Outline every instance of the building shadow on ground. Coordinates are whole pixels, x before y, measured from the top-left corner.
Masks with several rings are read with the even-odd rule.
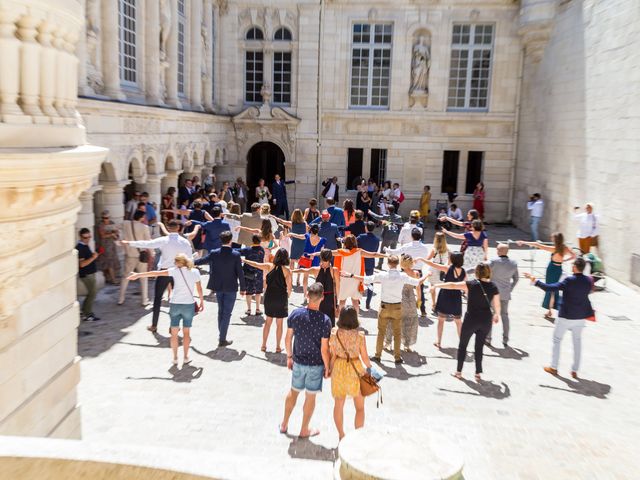
[[[575,380],[557,375],[555,377],[564,383],[570,388],[563,388],[547,385],[540,384],[541,387],[556,390],[564,391],[595,398],[602,399],[606,399],[611,390],[611,385],[600,383],[595,381],[579,378]]]
[[[527,357],[529,357],[529,353],[521,349],[515,348],[508,346],[501,349],[495,347],[491,345],[487,345],[488,349],[497,354],[498,355],[489,355],[485,354],[485,356],[490,357],[499,357],[507,359],[521,360]]]
[[[189,365],[185,365],[181,368],[173,364],[168,370],[170,377],[160,377],[156,376],[146,377],[125,377],[129,380],[168,380],[180,383],[188,383],[201,377],[203,372],[203,367],[197,367],[190,364]]]
[[[328,448],[314,443],[309,439],[287,434],[287,437],[291,439],[291,442],[288,449],[288,453],[291,458],[335,462],[337,458],[337,448]]]
[[[451,389],[439,388],[440,391],[476,396],[481,396],[487,398],[491,398],[501,400],[508,398],[511,395],[509,386],[504,382],[497,384],[490,381],[482,380],[478,383],[464,378],[459,380],[473,391],[464,391]]]
[[[242,361],[247,354],[244,350],[240,352],[236,350],[225,347],[219,347],[215,349],[205,353],[194,347],[190,347],[192,351],[200,355],[205,356],[213,360],[216,360],[228,363],[236,361]]]

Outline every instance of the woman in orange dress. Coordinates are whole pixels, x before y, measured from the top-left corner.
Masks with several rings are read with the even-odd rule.
[[[332,331],[329,341],[332,396],[334,397],[334,421],[341,440],[345,435],[343,426],[344,420],[344,405],[347,397],[352,397],[356,411],[354,424],[356,429],[363,427],[365,418],[364,403],[364,398],[361,394],[359,377],[364,371],[362,363],[370,370],[371,364],[367,351],[364,333],[359,330],[358,314],[353,307],[347,306],[341,310],[337,325]]]

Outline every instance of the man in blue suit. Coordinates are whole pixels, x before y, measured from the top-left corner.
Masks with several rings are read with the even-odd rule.
[[[330,222],[330,214],[326,210],[322,212],[321,217],[322,220],[319,226],[319,236],[325,239],[325,248],[332,250],[339,248],[337,240],[340,236],[339,229],[336,224]]]
[[[274,207],[274,211],[276,216],[280,216],[284,215],[286,220],[290,219],[289,218],[289,213],[287,195],[286,188],[286,184],[296,183],[294,181],[290,181],[286,182],[281,179],[280,175],[276,174],[274,180],[271,191],[273,199]]]
[[[345,222],[344,213],[343,209],[335,206],[335,200],[329,197],[325,199],[328,206],[325,211],[329,213],[330,217],[330,223],[332,223],[339,227],[345,227],[346,223]],[[318,217],[311,222],[311,224],[315,223],[319,223],[321,219]]]
[[[358,247],[368,252],[375,253],[377,252],[380,244],[380,239],[372,233],[376,227],[375,223],[369,220],[366,224],[366,232],[357,236]],[[375,259],[371,258],[365,258],[364,261],[365,271],[365,275],[374,275]],[[367,286],[366,305],[367,310],[371,309],[370,304],[373,294],[372,284]]]
[[[546,372],[554,375],[558,375],[558,368],[561,342],[567,330],[571,331],[573,339],[574,355],[571,375],[574,379],[578,379],[578,372],[580,364],[582,347],[581,338],[586,319],[593,316],[594,312],[589,299],[589,295],[593,289],[593,279],[583,274],[587,262],[581,257],[577,257],[573,265],[573,274],[562,281],[548,284],[536,279],[536,277],[528,273],[523,274],[536,286],[542,290],[556,292],[561,291],[563,293],[558,315],[554,323],[553,344],[551,365],[543,368]]]
[[[239,284],[241,296],[245,294],[246,288],[240,253],[232,249],[232,231],[224,231],[218,236],[222,246],[209,252],[207,256],[195,261],[195,265],[209,264],[209,279],[207,287],[216,293],[218,308],[219,347],[226,347],[234,343],[226,338],[234,305],[237,295]]]
[[[205,234],[205,240],[201,248],[209,251],[220,248],[222,244],[220,238],[222,232],[231,230],[230,224],[221,218],[221,210],[220,206],[214,206],[211,210],[212,221],[203,222],[192,220],[191,224],[200,224]]]

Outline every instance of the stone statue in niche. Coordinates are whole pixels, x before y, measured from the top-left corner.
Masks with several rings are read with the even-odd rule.
[[[164,62],[167,58],[167,51],[168,39],[170,34],[171,28],[171,4],[170,0],[160,0],[160,60]]]
[[[409,103],[412,108],[417,100],[423,107],[427,107],[428,93],[428,79],[430,68],[430,52],[424,36],[420,35],[416,43],[413,48],[412,54],[411,71],[411,82],[409,92]]]
[[[98,51],[100,31],[100,0],[87,0],[86,7],[86,36],[87,56],[89,63],[87,66],[87,81],[92,90],[96,93],[100,93],[104,87],[100,67],[100,62],[98,56]]]
[[[413,48],[410,93],[418,92],[421,93],[428,93],[428,76],[430,68],[430,59],[429,48],[425,42],[425,37],[421,35]]]
[[[265,104],[269,104],[272,95],[271,91],[271,87],[269,83],[267,81],[262,87],[260,93],[262,97],[264,105]]]

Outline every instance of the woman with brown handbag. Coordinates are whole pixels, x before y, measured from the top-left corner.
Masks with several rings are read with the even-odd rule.
[[[367,351],[364,333],[359,330],[358,314],[353,306],[346,306],[341,310],[337,325],[332,331],[329,343],[331,358],[330,362],[332,390],[332,395],[334,399],[334,421],[341,440],[345,435],[343,427],[344,405],[347,396],[352,397],[356,411],[355,420],[355,429],[362,428],[365,420],[364,397],[361,392],[360,378],[365,372],[362,363],[370,370],[371,365]]]

